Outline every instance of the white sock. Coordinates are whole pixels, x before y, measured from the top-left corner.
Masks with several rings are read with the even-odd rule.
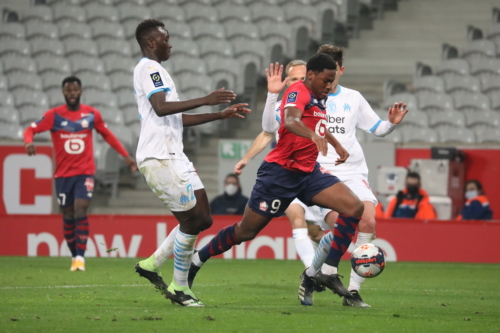
[[[174,244],[174,280],[177,285],[183,287],[188,286],[188,282],[187,279],[193,253],[196,240],[197,240],[197,235],[191,235],[185,234],[178,229]]]
[[[312,245],[315,252],[316,252],[317,248],[318,250],[319,242],[313,241],[311,238],[310,240]]]
[[[333,274],[337,274],[339,268],[325,264],[323,264],[321,268],[321,272],[324,274],[330,275]]]
[[[298,228],[292,230],[294,242],[295,243],[296,251],[298,254],[305,267],[309,267],[311,266],[314,255],[315,252],[308,235],[308,228]]]
[[[83,256],[77,255],[75,259],[77,260],[81,260],[84,264],[85,262],[85,258]]]
[[[361,285],[365,280],[366,279],[356,274],[352,268],[351,270],[350,279],[350,283],[348,289],[350,291],[354,290],[359,291]],[[358,236],[357,240],[355,244],[355,248],[357,248],[362,245],[372,242],[375,238],[374,233],[366,233],[358,232]]]
[[[156,251],[155,250],[154,256],[156,265],[160,268],[173,253],[174,244],[179,226],[178,224],[171,232]]]
[[[201,261],[199,257],[199,253],[198,252],[194,254],[193,253],[192,259],[192,263],[197,266],[200,267],[205,263]]]

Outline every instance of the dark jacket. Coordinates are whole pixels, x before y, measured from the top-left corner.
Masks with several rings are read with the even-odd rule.
[[[214,198],[210,204],[211,212],[214,215],[243,215],[248,198],[242,195],[240,189],[235,195],[230,196],[225,193]]]

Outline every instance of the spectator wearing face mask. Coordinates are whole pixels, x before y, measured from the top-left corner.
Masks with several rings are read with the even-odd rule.
[[[397,218],[432,219],[436,219],[437,217],[435,210],[432,204],[430,203],[428,194],[425,190],[421,189],[420,175],[415,172],[408,172],[405,183],[405,188],[403,191],[399,191],[396,196],[389,203],[385,216],[387,218],[393,217]]]
[[[491,209],[487,198],[484,194],[482,184],[477,180],[468,180],[465,185],[465,197],[467,201],[462,209],[461,214],[457,218],[457,220],[491,220],[493,214]]]
[[[225,179],[224,184],[224,193],[214,198],[210,204],[211,211],[213,215],[243,215],[246,205],[249,199],[241,194],[241,188],[238,176],[235,174],[228,174]]]

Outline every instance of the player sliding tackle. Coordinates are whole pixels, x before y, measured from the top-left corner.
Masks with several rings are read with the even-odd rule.
[[[258,170],[256,182],[241,222],[228,226],[220,231],[209,243],[193,256],[188,279],[191,286],[200,267],[211,257],[226,252],[235,245],[251,240],[275,217],[281,216],[292,201],[297,197],[303,202],[332,209],[340,213],[335,229],[339,237],[332,242],[326,261],[326,267],[315,274],[314,279],[340,296],[351,297],[350,293],[342,284],[337,273],[337,269],[342,255],[349,246],[364,208],[363,203],[336,177],[315,162],[319,152],[326,156],[329,142],[340,156],[336,163],[344,163],[349,155],[332,134],[326,130],[326,117],[325,102],[336,76],[336,63],[330,56],[323,54],[316,54],[307,61],[305,80],[293,84],[286,90],[280,111],[283,121],[279,130],[280,139],[275,149],[268,154]]]
[[[245,108],[246,104],[233,105],[220,112],[207,114],[190,115],[181,113],[205,105],[213,105],[228,103],[236,97],[234,92],[221,89],[213,92],[207,96],[186,101],[180,101],[173,80],[160,63],[169,59],[172,46],[169,41],[169,34],[162,22],[149,19],[140,23],[136,29],[136,38],[141,48],[143,57],[134,70],[134,88],[141,124],[141,129],[136,157],[139,168],[151,188],[171,211],[179,222],[179,226],[175,228],[151,257],[136,264],[136,271],[152,283],[172,301],[184,306],[200,306],[204,305],[194,294],[188,286],[187,278],[195,243],[199,233],[212,225],[208,199],[202,183],[193,166],[184,153],[182,139],[183,126],[192,126],[220,119],[235,117],[245,118],[240,113],[248,114],[250,110]],[[174,271],[172,283],[167,287],[161,276],[160,268],[171,254],[174,253]]]

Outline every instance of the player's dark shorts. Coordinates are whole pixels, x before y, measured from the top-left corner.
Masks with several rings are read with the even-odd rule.
[[[55,178],[56,189],[58,202],[60,207],[68,207],[73,205],[75,199],[82,199],[91,200],[93,192],[94,186],[94,177],[91,175],[78,175],[71,177],[63,177]]]
[[[339,182],[339,179],[320,167],[319,163],[316,163],[314,170],[310,173],[292,171],[284,168],[278,164],[264,161],[261,165],[257,173],[257,179],[247,205],[254,211],[266,217],[276,217],[281,216],[295,198],[297,198],[307,205],[310,205],[312,198],[317,194],[327,188]]]

